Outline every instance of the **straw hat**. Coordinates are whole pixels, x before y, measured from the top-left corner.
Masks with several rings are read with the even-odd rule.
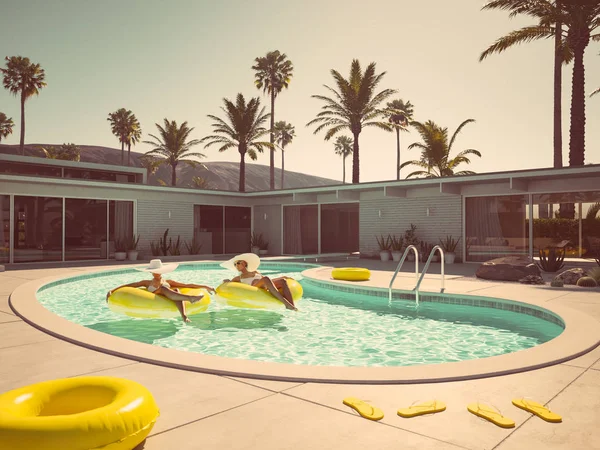
[[[260,260],[259,256],[253,253],[244,253],[240,254],[229,260],[220,264],[221,267],[234,271],[240,271],[235,267],[235,262],[241,260],[247,262],[247,270],[251,272],[256,271],[260,264]]]
[[[163,264],[160,259],[154,259],[150,261],[148,266],[140,268],[135,268],[136,270],[141,271],[159,274],[165,274],[174,271],[179,265],[176,263]]]

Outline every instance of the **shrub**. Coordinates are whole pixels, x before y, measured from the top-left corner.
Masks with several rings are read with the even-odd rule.
[[[199,244],[195,238],[188,244],[186,240],[184,244],[187,250],[190,255],[195,255],[200,254],[201,249],[203,244]]]
[[[394,234],[393,236],[388,236],[391,240],[391,250],[394,251],[398,251],[396,252],[402,251],[404,243],[404,240],[402,236],[396,238]]]
[[[455,241],[453,237],[449,234],[444,240],[440,239],[440,244],[444,252],[453,253],[454,253],[457,246],[460,240],[460,237],[459,239]]]
[[[172,242],[170,238],[169,241],[169,247],[171,247],[170,254],[174,256],[178,256],[181,255],[180,246],[181,242],[180,239],[180,235],[177,236],[177,240],[172,246]]]
[[[417,226],[411,223],[410,228],[410,229],[405,230],[404,237],[404,243],[407,247],[411,245],[418,246],[420,242],[416,234],[416,232]]]
[[[259,233],[253,232],[251,236],[250,243],[250,247],[258,247],[260,250],[264,244],[262,233]]]
[[[162,252],[162,255],[167,255],[169,250],[171,247],[171,241],[170,237],[168,242],[167,243],[167,238],[169,230],[170,229],[166,229],[162,238],[160,238],[159,242],[159,246]]]
[[[152,241],[150,244],[152,256],[161,256],[161,251],[160,246],[159,244]]]
[[[559,278],[556,278],[551,281],[551,286],[554,287],[562,287],[564,286],[564,282],[563,280]]]
[[[546,272],[555,272],[561,269],[564,265],[564,259],[565,253],[563,249],[559,249],[554,247],[551,247],[543,250],[541,248],[539,251],[539,256],[540,262],[536,264],[540,267],[540,269]]]
[[[577,286],[584,287],[596,287],[599,285],[598,284],[594,279],[590,277],[585,276],[580,278],[577,282]]]
[[[134,233],[131,238],[128,240],[127,249],[132,251],[137,249],[138,243],[139,243],[140,235],[138,235],[136,236]]]
[[[127,239],[115,239],[115,252],[126,252],[127,250]]]
[[[392,245],[391,240],[391,238],[388,234],[388,237],[384,237],[382,234],[380,238],[376,236],[376,238],[380,251],[383,251],[390,250]]]

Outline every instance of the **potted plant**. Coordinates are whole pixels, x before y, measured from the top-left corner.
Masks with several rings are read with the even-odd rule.
[[[411,223],[410,229],[405,230],[404,237],[404,243],[405,247],[412,245],[416,247],[420,246],[420,242],[416,234],[416,225]],[[414,261],[414,252],[409,252],[406,258],[410,261]]]
[[[390,257],[391,244],[391,240],[390,236],[386,237],[385,238],[382,234],[381,237],[376,237],[377,242],[379,246],[380,251],[380,255],[381,261],[389,261]]]
[[[447,264],[453,264],[455,259],[456,253],[455,255],[455,250],[460,240],[460,238],[456,240],[449,234],[444,240],[440,239],[440,244],[444,252],[444,262]]]
[[[396,238],[395,235],[391,237],[391,253],[393,261],[399,262],[401,258],[402,254],[403,245],[404,245],[403,237]]]
[[[251,252],[258,255],[261,247],[263,243],[262,234],[262,233],[258,234],[260,233],[252,232],[250,242]]]
[[[128,240],[127,251],[127,259],[131,261],[133,261],[137,260],[138,256],[137,246],[139,242],[140,236],[141,235],[137,235],[133,234],[131,238]]]
[[[125,239],[116,239],[115,242],[115,260],[119,261],[123,261],[126,259],[127,255],[127,244]]]
[[[421,259],[422,262],[426,262],[429,257],[430,254],[434,247],[434,245],[426,242],[427,241],[421,241],[420,245]],[[439,259],[439,253],[435,253],[432,258],[432,262],[437,262]]]
[[[265,255],[269,252],[268,251],[269,242],[263,239],[262,244],[259,248],[259,255]]]

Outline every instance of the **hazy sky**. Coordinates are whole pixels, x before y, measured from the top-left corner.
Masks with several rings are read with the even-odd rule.
[[[122,107],[132,110],[141,122],[144,141],[165,118],[194,126],[192,138],[202,138],[211,132],[209,114],[220,115],[223,96],[233,100],[239,91],[247,97],[259,96],[268,113],[268,98],[254,87],[253,59],[275,49],[286,53],[295,66],[291,86],[277,98],[275,119],[288,121],[296,127],[296,138],[286,151],[285,169],[342,180],[342,161],[333,151],[333,141],[326,142],[305,125],[320,111],[321,102],[310,97],[314,94],[327,94],[322,84],[335,85],[329,71],[334,68],[347,77],[353,57],[365,65],[375,61],[378,72],[387,71],[379,88],[398,89],[397,97],[413,102],[417,121],[432,120],[453,132],[464,119],[473,118],[477,122],[467,125],[455,143],[455,152],[473,147],[483,154],[467,168],[481,172],[552,166],[553,42],[549,40],[521,46],[478,63],[479,54],[497,38],[532,21],[510,18],[503,12],[481,11],[484,0],[403,0],[368,2],[353,0],[303,0],[289,3],[271,0],[239,1],[76,0],[64,1],[0,0],[0,56],[26,56],[45,69],[48,86],[26,103],[26,143],[98,145],[121,148],[106,119],[108,113]],[[395,135],[369,127],[360,135],[361,181],[395,179]],[[586,162],[600,163],[600,95],[587,100]],[[600,86],[600,45],[591,42],[585,54],[587,95]],[[572,64],[563,70],[563,161],[568,164],[569,120]],[[15,120],[15,131],[2,143],[19,144],[20,102],[3,88],[0,92],[0,110]],[[418,150],[406,151],[407,144],[421,140],[415,130],[401,135],[402,159],[419,159]],[[213,147],[202,151],[207,155],[206,161],[240,161],[236,149],[221,154]],[[269,164],[268,153],[259,155],[258,163]],[[133,151],[149,151],[147,144],[138,144]],[[347,161],[347,178],[351,172],[351,162]],[[279,151],[276,156],[277,167],[281,164]]]

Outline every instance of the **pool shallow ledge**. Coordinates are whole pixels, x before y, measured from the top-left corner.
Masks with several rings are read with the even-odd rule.
[[[27,323],[55,337],[90,349],[120,357],[142,362],[181,369],[220,375],[281,381],[364,384],[402,384],[444,382],[497,376],[526,371],[561,363],[585,354],[600,344],[600,322],[579,311],[558,305],[550,305],[546,302],[524,301],[508,297],[494,297],[523,303],[547,310],[559,316],[565,322],[565,330],[557,337],[548,342],[522,351],[486,358],[438,364],[391,367],[348,367],[299,365],[256,361],[221,357],[161,347],[121,338],[90,329],[62,318],[49,311],[37,301],[36,293],[40,287],[54,281],[67,278],[63,275],[44,278],[21,285],[10,295],[9,302],[11,309]],[[331,280],[328,275],[331,268],[321,267],[304,271],[303,276],[310,280],[348,286],[348,283]],[[528,290],[525,284],[522,291]]]

